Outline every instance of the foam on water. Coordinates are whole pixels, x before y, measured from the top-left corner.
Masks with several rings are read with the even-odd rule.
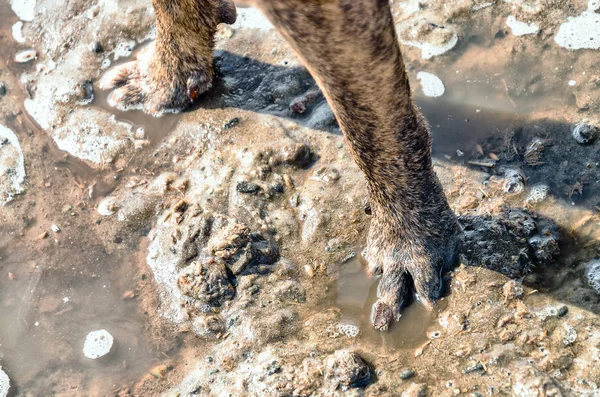
[[[22,192],[26,174],[24,164],[24,157],[17,137],[13,131],[4,126],[0,125],[0,205],[4,205],[12,200],[15,195]]]
[[[534,23],[528,23],[522,22],[517,20],[514,16],[510,15],[506,20],[506,24],[511,28],[513,35],[518,36],[528,35],[535,34],[539,32],[539,26]]]
[[[21,20],[26,21],[32,21],[35,16],[35,12],[36,0],[11,0],[11,7],[13,11]]]
[[[6,397],[10,388],[10,381],[8,375],[0,368],[0,397]]]
[[[431,97],[439,97],[443,95],[445,91],[445,87],[441,79],[435,75],[431,73],[421,71],[417,75],[417,79],[420,81],[424,95]]]
[[[563,23],[560,27],[558,32],[554,39],[559,46],[572,50],[583,49],[600,49],[600,14],[595,12],[600,8],[600,0],[590,0],[588,3],[588,10],[584,11],[580,16],[568,18],[568,22]]]
[[[446,43],[440,45],[436,45],[431,43],[415,41],[416,40],[407,41],[403,41],[402,44],[416,47],[422,50],[422,59],[430,59],[436,56],[442,55],[450,50],[455,47],[458,42],[458,36],[454,31],[451,37]]]
[[[109,353],[113,345],[114,339],[112,335],[108,331],[104,330],[97,330],[89,333],[86,338],[84,345],[83,352],[86,357],[92,359],[96,359],[104,356]]]

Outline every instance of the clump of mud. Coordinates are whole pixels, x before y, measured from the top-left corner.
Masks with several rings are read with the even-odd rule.
[[[519,278],[531,273],[536,266],[550,266],[560,253],[558,229],[552,221],[535,219],[530,215],[522,211],[511,210],[494,217],[490,216],[461,216],[459,220],[463,228],[462,246],[460,256],[461,261],[466,265],[477,266],[482,266],[501,273],[512,278]]]
[[[345,391],[352,387],[364,387],[373,380],[370,368],[357,353],[352,351],[342,350],[334,353],[325,360],[325,379],[330,385],[333,390],[339,389]]]

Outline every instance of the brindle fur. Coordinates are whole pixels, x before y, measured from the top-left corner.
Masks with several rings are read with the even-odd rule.
[[[430,306],[442,295],[442,275],[454,264],[459,231],[456,219],[447,202],[432,166],[430,137],[427,123],[414,105],[408,80],[397,39],[388,0],[254,0],[253,4],[265,14],[299,54],[324,93],[345,135],[354,158],[367,179],[373,218],[368,238],[366,254],[371,274],[382,274],[377,301],[373,308],[372,322],[377,329],[386,330],[391,322],[398,319],[412,280],[419,297]],[[139,64],[131,63],[119,68],[104,79],[103,86],[116,88],[112,98],[120,107],[141,104],[149,111],[185,108],[200,93],[209,88],[212,77],[211,57],[214,33],[218,22],[234,20],[235,10],[229,0],[153,0],[157,18],[158,34],[151,68],[141,73]]]

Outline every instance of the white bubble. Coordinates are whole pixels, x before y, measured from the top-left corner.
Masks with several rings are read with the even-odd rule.
[[[338,323],[338,328],[339,332],[351,338],[355,338],[360,334],[360,330],[359,327],[351,324],[345,323],[340,323],[339,325]]]
[[[543,201],[547,198],[549,191],[549,186],[544,184],[538,184],[533,186],[532,186],[529,194],[526,199],[526,202],[530,204],[535,204],[539,203]]]

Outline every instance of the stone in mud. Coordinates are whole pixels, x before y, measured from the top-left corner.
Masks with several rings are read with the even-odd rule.
[[[15,195],[22,193],[26,174],[24,164],[24,157],[17,137],[13,131],[1,125],[0,126],[0,205],[5,205],[13,199]]]
[[[23,26],[23,22],[21,21],[17,21],[12,27],[12,33],[14,40],[20,44],[24,44],[27,40],[23,35],[23,30],[22,32]]]
[[[104,199],[98,204],[97,211],[100,215],[105,216],[109,216],[115,214],[119,208],[117,201],[114,197],[107,197]]]
[[[600,133],[600,129],[593,125],[583,123],[575,126],[572,133],[573,138],[581,145],[588,145],[594,143]]]
[[[102,357],[106,355],[110,352],[113,345],[114,339],[112,335],[108,331],[104,330],[97,330],[89,333],[86,337],[83,350],[84,355],[88,358],[92,359],[96,359]]]
[[[181,271],[178,280],[178,285],[182,294],[195,299],[201,303],[216,307],[220,306],[227,301],[232,299],[235,293],[235,290],[228,276],[226,266],[221,262],[213,259],[209,259],[204,261],[195,261]]]
[[[543,231],[542,234],[534,236],[528,240],[529,245],[530,245],[534,252],[535,258],[538,263],[551,263],[560,253],[560,248],[557,240],[554,234],[549,231],[547,236]]]
[[[244,181],[239,181],[236,186],[236,190],[240,193],[247,194],[257,194],[261,190],[260,186],[252,182]]]
[[[518,396],[535,397],[561,397],[566,395],[558,381],[552,378],[543,372],[530,362],[519,362],[511,366],[511,371],[514,375],[514,382],[512,388],[514,395]]]
[[[10,388],[10,380],[7,374],[3,371],[1,367],[0,368],[0,397],[6,397]]]
[[[194,319],[193,326],[194,331],[197,335],[206,337],[211,335],[216,337],[225,333],[226,329],[225,325],[220,317],[216,316],[207,315],[205,316],[199,316]]]
[[[337,125],[336,119],[334,114],[330,107],[326,101],[322,101],[322,102],[316,105],[306,122],[306,126],[313,129],[318,130],[329,130]]]
[[[104,52],[104,50],[101,43],[97,40],[90,43],[89,48],[90,52],[95,53],[100,53]]]
[[[340,389],[343,391],[356,387],[363,387],[369,384],[373,379],[370,368],[363,360],[358,353],[348,350],[340,350],[325,358],[325,380],[333,390]]]
[[[415,374],[415,371],[412,369],[405,369],[401,371],[399,375],[400,379],[405,380],[412,378]]]
[[[498,217],[474,216],[461,216],[459,219],[464,228],[460,258],[464,264],[474,266],[482,266],[501,273],[512,278],[518,278],[530,273],[535,265],[548,265],[555,259],[559,252],[558,239],[555,225],[548,221],[544,227],[539,227],[535,220],[525,212],[517,211],[502,212]],[[540,233],[535,235],[539,228]]]

